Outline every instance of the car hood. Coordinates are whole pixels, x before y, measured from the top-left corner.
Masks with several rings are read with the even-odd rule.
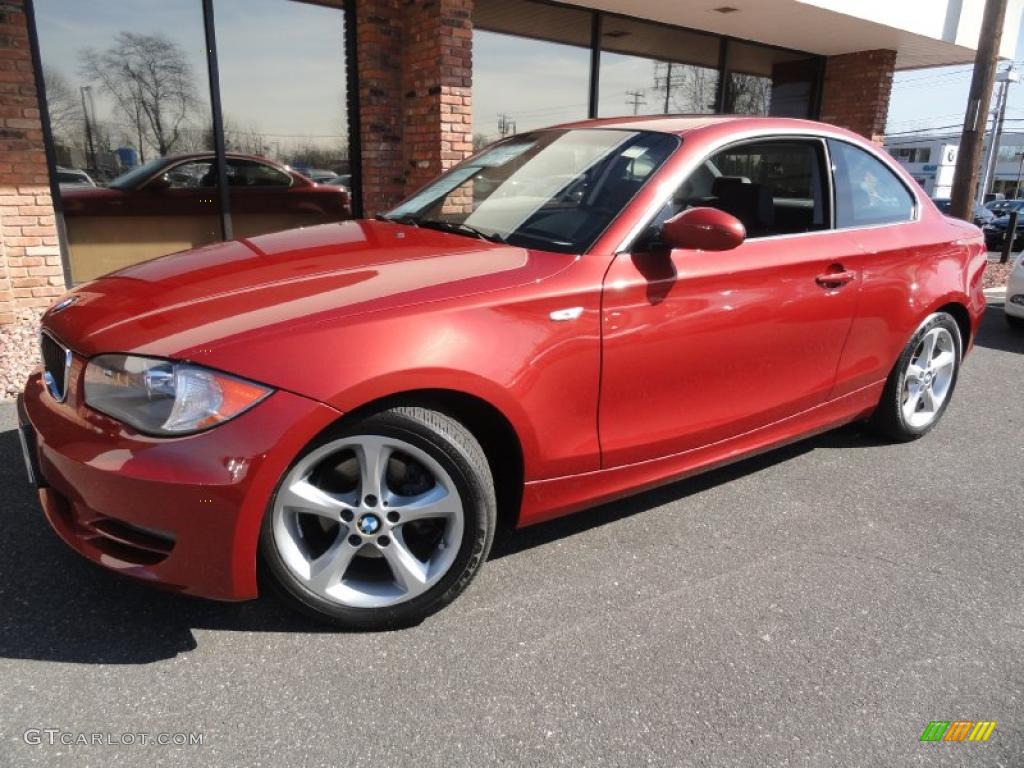
[[[542,280],[569,266],[578,257],[517,248],[453,234],[376,221],[347,221],[217,244],[154,259],[110,274],[76,288],[69,306],[46,312],[42,322],[68,345],[86,357],[107,351],[199,360],[216,367],[217,349],[236,344],[253,335],[272,333],[296,339],[304,326],[346,322],[346,318],[493,291]]]

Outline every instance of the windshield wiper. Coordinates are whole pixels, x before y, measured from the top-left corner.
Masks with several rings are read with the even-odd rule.
[[[496,233],[486,233],[468,224],[434,219],[418,219],[415,223],[419,226],[449,232],[469,235],[481,239],[502,244],[506,243],[505,238]]]
[[[392,217],[382,213],[378,213],[373,218],[377,220],[392,223],[397,223],[412,226],[419,226],[418,222],[410,213],[403,216],[396,217]]]

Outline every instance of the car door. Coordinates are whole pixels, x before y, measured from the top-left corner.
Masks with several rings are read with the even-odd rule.
[[[833,385],[840,356],[856,307],[860,275],[847,269],[847,256],[857,248],[849,234],[831,227],[831,181],[824,142],[815,138],[754,140],[730,146],[707,159],[679,189],[632,252],[617,254],[605,278],[603,298],[603,352],[599,426],[604,466],[614,466],[683,452],[754,430],[824,403]],[[700,205],[715,206],[735,215],[746,225],[747,239],[735,250],[720,252],[677,250],[667,253],[651,245],[658,222],[686,208]]]

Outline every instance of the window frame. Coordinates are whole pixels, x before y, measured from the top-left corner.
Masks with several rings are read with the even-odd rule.
[[[706,163],[713,161],[714,157],[739,147],[752,144],[797,143],[804,143],[818,146],[818,172],[821,183],[822,203],[825,208],[824,225],[819,229],[802,232],[781,233],[750,238],[748,239],[761,241],[776,238],[818,234],[835,229],[836,218],[834,173],[827,143],[824,137],[810,135],[802,137],[791,137],[775,136],[753,137],[729,143],[718,148],[695,167],[693,172]],[[684,183],[692,173],[683,178]]]
[[[846,232],[856,230],[871,229],[916,223],[920,221],[922,208],[921,199],[912,185],[908,184],[897,168],[902,170],[902,166],[885,156],[882,152],[869,149],[858,143],[840,137],[826,136],[825,140],[832,180],[833,196],[833,230]],[[842,227],[838,226],[838,217],[834,215],[838,212],[838,185],[836,181],[837,172],[835,164],[832,158],[832,143],[839,143],[847,145],[863,152],[878,162],[891,174],[910,196],[913,205],[910,218],[904,220],[871,224],[854,224]]]
[[[731,138],[714,145],[695,162],[674,173],[664,186],[670,192],[658,198],[643,214],[613,253],[634,253],[637,244],[644,241],[654,220],[663,208],[671,200],[677,188],[700,168],[717,155],[736,146],[761,142],[800,142],[817,143],[822,151],[818,161],[822,164],[819,170],[823,183],[823,197],[827,207],[827,225],[820,229],[806,232],[784,233],[753,238],[758,242],[789,238],[821,235],[836,231],[834,174],[826,135],[818,133],[795,133],[790,131],[778,133],[755,133],[738,138]],[[685,133],[681,138],[685,149]]]
[[[784,139],[818,139],[824,143],[828,171],[828,180],[833,198],[832,212],[833,216],[830,228],[809,232],[775,235],[757,239],[761,241],[787,238],[825,235],[831,232],[847,232],[859,229],[870,229],[921,222],[923,209],[921,197],[899,172],[900,166],[893,160],[887,160],[882,152],[866,147],[846,137],[811,129],[804,131],[789,129],[776,133],[761,129],[743,134],[740,138],[731,137],[711,145],[701,157],[676,169],[662,169],[661,173],[666,176],[662,187],[670,191],[655,198],[642,213],[631,228],[616,245],[609,247],[609,253],[633,253],[636,245],[645,234],[656,216],[669,201],[676,188],[702,164],[719,152],[733,144],[755,140]],[[866,152],[880,162],[895,175],[911,195],[915,203],[913,219],[907,221],[837,228],[835,218],[835,172],[829,141],[849,144]],[[686,145],[686,133],[681,135],[684,150]]]

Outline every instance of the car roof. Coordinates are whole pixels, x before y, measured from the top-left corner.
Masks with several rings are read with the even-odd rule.
[[[211,157],[215,155],[215,150],[212,149],[204,152],[196,152],[168,155],[161,159],[173,162],[202,159]],[[274,165],[281,165],[275,161],[254,155],[232,152],[226,152],[224,157],[234,159],[252,160]]]
[[[755,115],[690,114],[677,115],[623,116],[577,121],[554,126],[558,128],[596,128],[662,132],[681,136],[710,129],[733,127],[746,131],[764,130],[774,132],[789,130],[800,133],[808,132],[853,138],[860,142],[865,141],[863,136],[833,125],[816,121],[796,118],[759,116]]]

